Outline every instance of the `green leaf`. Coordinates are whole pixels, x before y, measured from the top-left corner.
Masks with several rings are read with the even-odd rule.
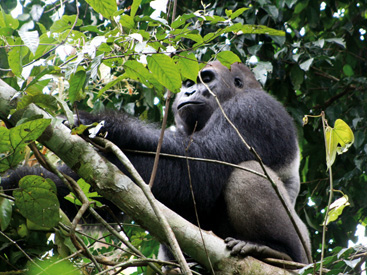
[[[73,126],[75,122],[74,119],[74,115],[72,111],[70,109],[67,103],[63,100],[62,100],[58,97],[56,97],[56,99],[61,108],[66,116],[67,119],[70,126],[71,127]]]
[[[301,13],[308,5],[309,1],[307,0],[305,1],[299,1],[299,3],[295,6],[294,13],[297,14]]]
[[[39,40],[39,35],[37,31],[18,31],[19,35],[23,41],[24,43],[35,56],[35,54],[39,44],[40,38]]]
[[[137,61],[133,60],[129,60],[125,62],[123,66],[126,72],[126,76],[125,77],[133,79],[138,81],[150,88],[154,88],[157,92],[162,93],[164,92],[164,88],[161,83],[159,83],[155,77],[148,70],[144,65]]]
[[[95,199],[103,197],[96,192],[90,192],[90,190],[91,186],[81,178],[77,182],[79,186],[90,202],[91,201],[95,201],[97,205],[98,206],[102,206],[101,202]],[[83,204],[76,198],[76,197],[73,193],[69,193],[65,198],[67,200],[71,202],[80,206]]]
[[[216,15],[212,15],[210,16],[205,16],[205,19],[211,23],[213,25],[218,23],[219,22],[224,22],[227,20],[224,18]]]
[[[9,66],[14,74],[19,77],[21,77],[21,75],[23,68],[23,60],[24,56],[28,53],[28,48],[21,46],[15,46],[17,47],[12,47],[8,54],[8,58]],[[17,39],[17,41],[20,45],[20,39]]]
[[[55,66],[36,66],[32,68],[31,75],[30,74],[32,80],[29,82],[24,82],[23,87],[22,85],[22,90],[24,89],[27,93],[33,95],[37,94],[41,94],[44,87],[49,83],[50,79],[40,80],[41,78],[47,74],[59,74],[60,72],[60,68]],[[36,87],[31,87],[34,86]]]
[[[243,25],[241,29],[242,34],[265,34],[273,36],[285,36],[285,32],[283,31],[278,30],[262,25]]]
[[[19,182],[19,191],[18,189],[13,192],[16,204],[21,214],[26,218],[35,223],[44,227],[51,227],[56,226],[60,219],[59,214],[59,204],[56,193],[57,191],[56,187],[53,181],[49,179],[45,179],[39,176],[29,175],[22,178]]]
[[[3,172],[10,168],[15,166],[24,159],[24,150],[27,144],[36,140],[43,132],[50,123],[52,121],[49,119],[38,119],[29,121],[17,126],[12,128],[9,130],[4,127],[0,127],[0,156],[1,154],[0,163],[0,172]]]
[[[10,168],[8,157],[9,156],[12,149],[11,147],[10,138],[10,132],[7,128],[3,127],[0,127],[0,173],[3,172],[4,172]]]
[[[104,1],[98,0],[86,0],[87,3],[97,12],[101,14],[106,18],[110,19],[117,10],[117,5],[115,0],[102,0]]]
[[[304,72],[300,69],[298,65],[294,65],[291,70],[290,73],[291,80],[295,90],[299,90],[302,83],[303,83],[304,79]]]
[[[0,198],[0,225],[1,231],[5,231],[10,223],[12,216],[12,202],[8,199],[1,197]]]
[[[196,16],[195,14],[191,13],[189,14],[184,14],[177,17],[173,23],[172,21],[171,27],[174,29],[176,29],[184,24],[187,20]]]
[[[153,74],[156,79],[164,86],[168,89],[173,92],[179,92],[181,85],[181,79],[178,67],[176,65],[171,58],[166,55],[162,54],[156,54],[147,57],[148,65],[149,69]]]
[[[240,58],[237,55],[230,51],[223,51],[217,54],[217,58],[222,64],[223,65],[230,69],[232,64],[236,62],[241,62]]]
[[[47,126],[51,123],[51,119],[35,119],[37,120],[32,120],[24,123],[15,127],[10,129],[10,137],[11,145],[15,148],[21,144],[27,144],[36,140],[43,133]]]
[[[244,12],[250,8],[241,8],[237,10],[230,15],[230,17],[232,20],[236,18]]]
[[[63,15],[62,18],[54,22],[52,26],[50,27],[50,31],[56,33],[60,33],[66,30],[70,30],[71,28],[74,24],[76,19],[76,15]],[[77,21],[76,26],[80,26],[82,25],[82,21],[81,19],[77,19]]]
[[[26,95],[21,98],[17,105],[17,109],[23,109],[29,105],[29,104],[33,103],[51,113],[53,113],[58,109],[56,97],[46,94],[37,94],[35,95]]]
[[[147,86],[151,86],[148,80],[150,76],[150,74],[148,70],[144,65],[137,61],[133,60],[129,60],[125,62],[123,66],[125,71],[126,71],[126,77],[136,80]]]
[[[349,200],[347,195],[344,195],[344,196],[340,198],[335,201],[330,205],[330,209],[326,218],[326,220],[325,222],[327,226],[330,222],[337,220],[340,215],[341,215],[343,210],[345,207],[350,205]]]
[[[336,153],[340,154],[345,153],[354,142],[354,136],[352,131],[348,125],[341,119],[337,119],[335,123],[334,128],[327,126],[326,131],[326,153],[327,167],[330,168],[334,162],[336,157]]]
[[[105,91],[106,91],[117,84],[118,83],[127,78],[126,74],[124,74],[117,77],[117,78],[112,81],[111,81],[104,86],[99,92],[97,96],[98,99]]]
[[[352,68],[349,64],[347,64],[343,66],[343,71],[346,76],[350,77],[354,75],[354,72]]]
[[[177,57],[177,64],[181,73],[182,76],[195,82],[197,81],[197,77],[199,72],[199,67],[198,62],[195,55],[193,53],[183,52],[178,56]]]
[[[4,10],[0,7],[0,29],[3,28],[10,28],[14,30],[18,29],[19,25],[19,21],[11,16],[10,14],[5,14]]]
[[[86,78],[86,72],[83,70],[81,70],[72,75],[69,81],[70,86],[69,89],[69,99],[72,105],[75,101],[78,101],[85,97],[84,96],[82,92],[82,90],[85,86]]]
[[[135,15],[142,1],[143,0],[134,0],[131,6],[130,16],[133,18]]]
[[[36,59],[40,57],[46,53],[51,49],[53,48],[56,41],[53,37],[48,37],[47,32],[46,34],[42,34],[40,37],[40,44],[37,49],[34,58]]]
[[[124,14],[123,16],[122,14],[119,21],[122,26],[130,30],[130,29],[134,29],[135,25],[135,23],[133,17]]]

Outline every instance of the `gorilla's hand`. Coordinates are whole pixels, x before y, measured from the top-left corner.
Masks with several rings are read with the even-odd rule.
[[[233,256],[252,256],[259,259],[264,258],[273,258],[287,260],[292,261],[292,259],[286,254],[275,250],[267,246],[244,241],[235,239],[230,237],[229,237],[225,239],[226,246],[227,244],[227,249],[231,250],[230,254]]]

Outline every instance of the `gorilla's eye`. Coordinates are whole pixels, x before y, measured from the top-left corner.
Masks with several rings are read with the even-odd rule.
[[[235,86],[239,88],[242,88],[243,87],[243,83],[241,79],[239,77],[235,77],[234,82]]]
[[[185,80],[183,84],[184,87],[188,88],[194,85],[195,83],[191,80],[187,79],[189,80]]]
[[[201,76],[202,80],[204,83],[208,83],[212,81],[214,78],[214,73],[211,71],[203,71],[202,73],[201,71]],[[200,79],[199,80],[200,82]]]

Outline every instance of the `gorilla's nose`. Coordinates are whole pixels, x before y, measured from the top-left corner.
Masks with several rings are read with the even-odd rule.
[[[196,91],[196,89],[190,89],[192,90],[185,91],[185,95],[188,96],[189,96],[193,95]]]

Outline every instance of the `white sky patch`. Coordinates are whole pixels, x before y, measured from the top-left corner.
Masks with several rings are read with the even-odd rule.
[[[63,61],[65,61],[67,57],[68,56],[75,52],[75,51],[74,47],[68,44],[67,44],[59,46],[56,50],[56,54],[59,55],[60,59]]]
[[[311,207],[315,205],[315,204],[309,196],[308,200],[307,205]]]
[[[326,6],[326,3],[324,2],[323,1],[320,5],[320,11],[321,11],[325,10]]]
[[[161,12],[166,13],[167,9],[167,6],[168,0],[157,0],[150,2],[150,5],[154,10],[150,17],[154,19],[160,19],[161,17]]]
[[[344,7],[343,9],[339,9],[338,11],[333,14],[333,17],[337,18],[344,17],[345,11]]]
[[[258,63],[258,58],[257,57],[253,55],[253,57],[252,55],[248,61],[251,65],[256,65],[254,64]]]
[[[160,101],[160,99],[158,97],[154,97],[154,105],[158,105]]]
[[[299,33],[300,33],[301,36],[304,36],[305,34],[305,29],[306,28],[302,27]]]
[[[359,29],[360,36],[360,40],[364,41],[366,32],[366,30],[362,28]]]
[[[23,8],[21,4],[20,5],[19,1],[17,1],[17,5],[16,8],[11,11],[11,14],[13,18],[17,18],[19,15],[23,13]]]

